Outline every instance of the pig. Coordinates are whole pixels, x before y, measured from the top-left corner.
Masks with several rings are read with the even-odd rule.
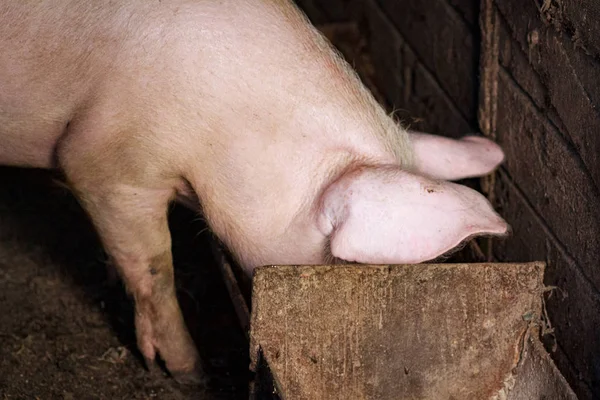
[[[384,110],[350,67],[293,3],[287,0],[51,0],[5,0],[0,5],[0,163],[5,165],[59,170],[95,226],[104,247],[134,301],[137,344],[149,368],[160,355],[171,375],[182,384],[201,381],[203,369],[177,303],[167,215],[170,203],[177,200],[201,212],[208,225],[250,275],[257,265],[322,264],[333,259],[356,264],[423,263],[451,251],[463,242],[477,235],[504,236],[510,228],[480,193],[451,181],[490,174],[502,163],[505,154],[497,144],[476,134],[454,139],[406,130]]]

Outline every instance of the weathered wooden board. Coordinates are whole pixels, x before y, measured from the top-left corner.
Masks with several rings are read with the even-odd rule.
[[[281,390],[282,399],[486,399],[498,394],[519,364],[525,339],[538,319],[541,311],[543,263],[522,264],[429,264],[390,266],[283,266],[258,268],[254,275],[251,329],[251,358],[255,369],[260,348]]]
[[[598,371],[596,366],[600,355],[600,336],[598,329],[600,323],[600,297],[581,272],[575,261],[567,256],[556,242],[550,239],[540,217],[505,174],[501,173],[498,183],[499,190],[497,201],[502,204],[502,215],[509,220],[515,233],[513,237],[494,246],[496,255],[505,261],[526,260],[535,257],[543,257],[547,263],[544,281],[547,285],[557,287],[546,295],[546,304],[553,332],[545,338],[558,345],[548,347],[561,370],[581,399],[594,399],[588,383]]]
[[[494,36],[498,49],[482,67],[492,74],[490,81],[484,81],[485,90],[495,111],[491,117],[493,128],[483,130],[486,134],[495,137],[506,153],[506,161],[503,166],[538,211],[542,214],[547,225],[581,265],[590,266],[584,270],[590,280],[600,291],[600,270],[595,268],[600,250],[600,240],[594,240],[600,233],[600,192],[592,176],[600,174],[600,115],[597,105],[590,103],[585,91],[600,92],[600,64],[597,70],[594,86],[585,87],[577,84],[578,76],[569,68],[563,65],[571,62],[568,57],[560,57],[561,51],[554,49],[573,46],[570,42],[563,44],[546,29],[542,31],[541,22],[528,22],[531,34],[540,35],[536,45],[528,48],[514,39],[526,36],[526,32],[519,32],[495,8]],[[576,144],[580,140],[586,143],[581,145],[586,151],[599,159],[597,163],[590,158],[588,163]],[[585,129],[576,128],[566,129],[577,121],[584,121]],[[553,88],[565,80],[570,82],[568,86],[561,89]],[[555,113],[560,107],[566,108],[562,113]],[[513,1],[501,1],[504,6]],[[528,11],[524,4],[519,10]],[[550,74],[552,78],[542,78]]]
[[[576,2],[548,1],[539,8],[532,2],[523,2],[519,0],[502,0],[494,2],[499,19],[506,25],[512,43],[510,47],[525,52],[529,66],[535,77],[534,81],[541,82],[542,96],[535,104],[557,128],[580,159],[579,167],[598,188],[600,184],[600,137],[597,133],[600,119],[600,61],[597,54],[593,53],[594,47],[600,46],[600,39],[591,35],[600,31],[600,4],[595,0],[580,0]],[[505,53],[500,56],[504,65],[510,63],[510,55]],[[528,85],[527,78],[517,80],[524,85]]]
[[[379,90],[385,97],[385,102],[398,118],[415,129],[452,136],[462,135],[476,129],[476,111],[478,35],[477,18],[478,0],[438,0],[427,2],[415,0],[337,0],[331,1],[295,0],[319,27],[334,21],[351,21],[360,23],[363,36],[367,39],[369,54],[373,61],[374,76]],[[356,66],[364,80],[364,73],[353,57],[347,57],[348,61]],[[325,33],[336,46],[341,43]],[[440,17],[444,23],[436,22]],[[366,82],[373,91],[373,86]]]
[[[600,398],[600,270],[597,265],[600,252],[600,104],[600,62],[598,56],[600,24],[600,2],[589,0],[575,2],[571,0],[530,2],[515,0],[483,0],[481,4],[482,58],[479,120],[484,134],[498,141],[505,151],[506,160],[493,184],[494,205],[513,227],[514,236],[495,245],[495,255],[502,261],[542,259],[548,263],[545,284],[558,287],[547,300],[548,315],[553,328],[551,353],[559,368],[581,399]]]
[[[469,24],[455,7],[445,0],[431,0],[427,1],[417,0],[380,0],[365,2],[369,4],[378,4],[385,13],[428,71],[432,71],[444,92],[459,109],[464,117],[470,122],[475,122],[477,100],[475,95],[477,88],[477,70],[478,66],[477,53],[477,38],[473,33],[473,26]]]
[[[469,106],[461,107],[456,104],[453,98],[449,96],[440,79],[422,60],[413,48],[413,43],[406,40],[395,27],[391,19],[377,2],[367,0],[364,4],[364,15],[369,31],[369,51],[374,63],[375,77],[378,87],[395,110],[395,115],[415,129],[457,137],[474,129],[471,125],[475,114],[464,114],[471,112]],[[475,89],[472,82],[465,82],[463,87],[466,91]],[[453,80],[459,79],[455,73]],[[455,68],[462,69],[457,64]],[[460,96],[467,96],[463,92]]]
[[[522,354],[522,358],[519,364],[513,372],[513,377],[508,379],[505,385],[505,389],[498,394],[497,400],[577,400],[577,398],[535,335],[531,335],[527,340]]]

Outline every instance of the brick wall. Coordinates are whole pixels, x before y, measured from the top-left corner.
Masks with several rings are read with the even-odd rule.
[[[477,76],[479,53],[478,0],[427,0],[378,1],[374,0],[297,0],[316,25],[329,21],[357,20],[361,25],[362,32],[368,38],[370,54],[375,64],[377,85],[387,101],[401,119],[414,128],[454,136],[475,130],[477,126],[477,95],[478,87]]]
[[[560,369],[581,399],[600,398],[600,107],[600,4],[594,1],[548,1],[538,4],[516,0],[485,0],[482,4],[482,73],[480,123],[486,135],[496,138],[506,151],[507,159],[496,181],[495,193],[498,207],[514,228],[513,239],[496,245],[496,256],[502,260],[547,260],[546,284],[559,287],[547,300],[547,307],[554,334],[546,337],[547,346]]]
[[[413,128],[453,136],[476,130],[498,141],[506,151],[507,161],[495,177],[486,181],[495,205],[513,226],[513,238],[503,242],[494,242],[493,255],[499,261],[545,260],[548,264],[545,283],[559,288],[547,296],[547,309],[552,330],[544,339],[555,361],[581,399],[600,398],[600,5],[593,0],[546,0],[542,1],[496,0],[297,0],[314,22],[320,24],[330,21],[356,20],[367,39],[374,66],[377,89],[389,107],[398,110],[398,115]]]

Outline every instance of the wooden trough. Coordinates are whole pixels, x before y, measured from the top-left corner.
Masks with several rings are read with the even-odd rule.
[[[242,325],[249,332],[251,367],[256,376],[251,386],[251,399],[497,399],[577,399],[538,340],[543,306],[543,263],[507,264],[502,263],[456,264],[305,266],[267,266],[256,269],[252,283],[252,311],[250,315],[233,270],[224,257],[220,256],[222,267]]]

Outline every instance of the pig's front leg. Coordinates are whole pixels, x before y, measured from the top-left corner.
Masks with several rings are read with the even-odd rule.
[[[168,205],[174,194],[173,188],[156,177],[149,177],[146,168],[140,167],[141,174],[133,168],[122,168],[114,157],[81,156],[82,149],[77,148],[67,152],[61,163],[71,186],[96,227],[106,250],[135,302],[135,324],[138,347],[145,358],[149,369],[155,369],[155,357],[160,354],[173,378],[182,383],[202,383],[198,353],[186,327],[176,298],[170,236],[167,215]]]

